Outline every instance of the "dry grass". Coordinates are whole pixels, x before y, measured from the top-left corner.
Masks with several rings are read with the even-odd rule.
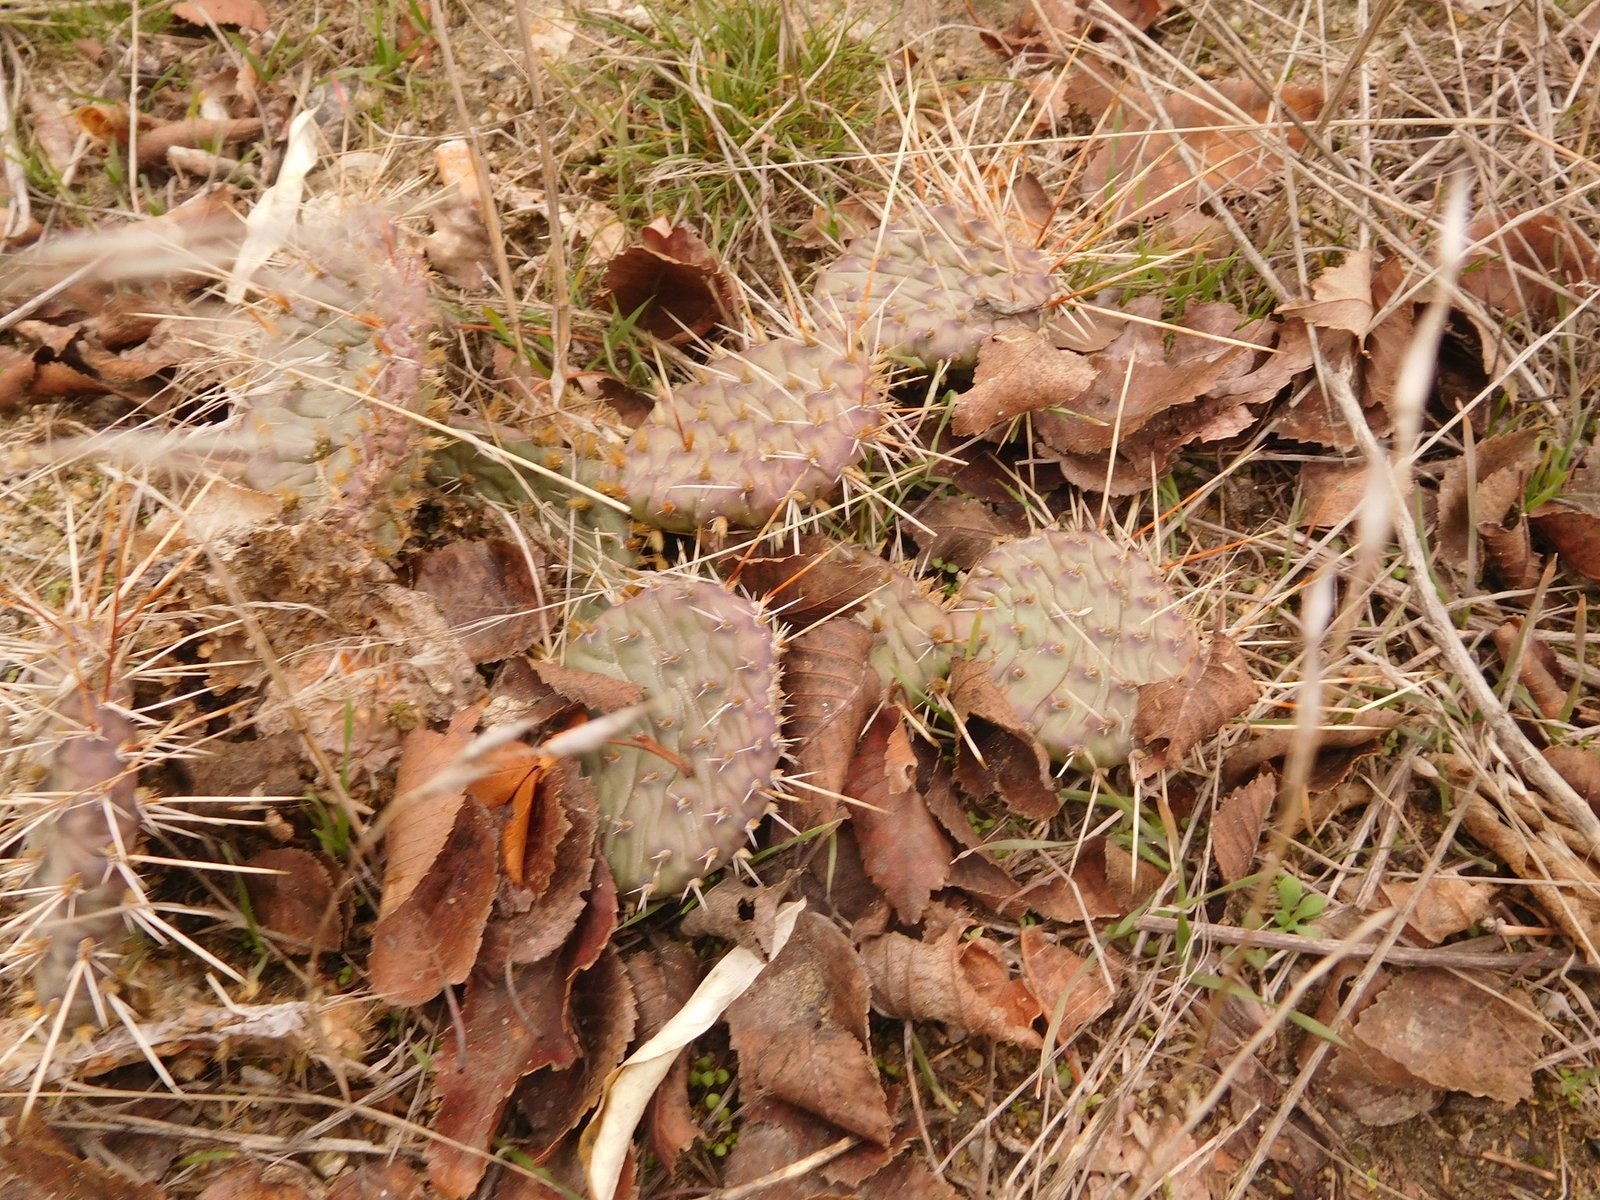
[[[1489,638],[1512,616],[1533,624],[1587,698],[1600,670],[1590,664],[1586,597],[1576,574],[1496,592],[1438,560],[1429,497],[1448,460],[1473,459],[1486,435],[1532,428],[1546,439],[1532,491],[1557,492],[1590,441],[1599,379],[1593,280],[1561,288],[1550,318],[1508,317],[1462,285],[1473,245],[1463,213],[1571,220],[1592,254],[1599,216],[1593,27],[1549,3],[1424,7],[1308,0],[1291,8],[1220,0],[1176,8],[1148,38],[1121,21],[1071,47],[1153,95],[1188,87],[1215,107],[1219,125],[1243,117],[1213,85],[1238,78],[1316,87],[1333,99],[1315,125],[1280,119],[1257,134],[1273,164],[1252,198],[1203,193],[1208,239],[1191,249],[1190,230],[1120,226],[1079,187],[1090,152],[1112,132],[1081,119],[1040,122],[1020,63],[984,57],[965,10],[863,14],[878,47],[908,39],[914,67],[861,52],[842,23],[810,66],[814,100],[753,129],[752,100],[695,55],[694,20],[649,46],[616,21],[579,21],[560,56],[542,59],[553,29],[472,0],[437,4],[429,71],[407,62],[403,4],[313,21],[311,5],[272,14],[285,67],[278,87],[304,104],[336,75],[358,113],[344,127],[400,220],[417,228],[430,199],[422,180],[437,141],[465,134],[495,187],[489,198],[491,288],[442,290],[454,317],[443,420],[464,429],[569,425],[613,439],[563,375],[595,364],[638,383],[684,356],[620,332],[596,294],[605,255],[593,248],[597,205],[635,223],[662,211],[704,229],[736,284],[738,338],[796,326],[818,255],[792,236],[816,208],[865,194],[890,210],[955,200],[999,214],[1026,173],[1060,202],[1048,243],[1075,295],[1101,304],[1105,287],[1162,297],[1168,313],[1224,297],[1248,312],[1294,301],[1333,263],[1362,247],[1404,267],[1395,302],[1425,303],[1392,408],[1394,431],[1380,441],[1361,417],[1361,361],[1322,353],[1300,391],[1255,430],[1184,458],[1160,485],[1120,501],[1042,500],[1037,462],[1013,481],[1037,524],[1084,516],[1142,541],[1181,584],[1202,623],[1240,644],[1261,687],[1260,699],[1236,724],[1192,753],[1182,776],[1074,778],[1061,816],[1006,835],[1047,849],[1020,849],[1007,865],[1023,875],[1072,870],[1086,834],[1139,843],[1163,864],[1161,882],[1135,917],[1070,933],[1097,960],[1129,963],[1113,1010],[1066,1046],[1030,1056],[884,1022],[881,1058],[904,1073],[928,1164],[968,1196],[1594,1195],[1600,1125],[1592,875],[1566,879],[1600,854],[1600,823],[1538,751],[1589,744],[1582,705],[1539,720],[1506,679]],[[220,1156],[292,1163],[307,1187],[360,1159],[415,1156],[429,1140],[429,1065],[449,1050],[453,1014],[441,1010],[358,1016],[359,950],[344,973],[306,966],[261,935],[227,870],[238,824],[221,826],[184,799],[187,763],[249,721],[250,687],[294,696],[298,625],[262,600],[246,601],[225,578],[163,610],[171,566],[127,549],[131,529],[191,504],[194,481],[104,465],[88,457],[39,457],[47,436],[134,428],[147,418],[126,406],[69,404],[7,413],[0,424],[0,542],[8,546],[0,608],[0,722],[6,799],[2,877],[14,903],[0,928],[18,1016],[3,1045],[0,1105],[35,1104],[101,1163],[194,1195]],[[138,698],[139,740],[128,756],[161,799],[144,808],[147,847],[119,847],[140,949],[81,984],[123,1021],[120,1074],[78,1075],[71,1029],[30,1007],[21,937],[47,918],[18,859],[41,806],[61,799],[38,779],[52,744],[48,687],[84,686],[111,662]],[[1294,1022],[1335,980],[1317,1021],[1335,1026],[1352,1012],[1364,985],[1387,969],[1427,965],[1518,986],[1542,1015],[1537,1098],[1513,1114],[1454,1100],[1437,1116],[1378,1133],[1343,1116],[1312,1085],[1334,1045]],[[1283,762],[1284,797],[1306,794],[1329,715],[1405,714],[1405,726],[1360,760],[1314,830],[1287,804],[1271,819],[1256,884],[1214,889],[1214,835],[1228,752],[1271,724],[1295,730]],[[115,62],[164,36],[103,6],[0,6],[0,57],[12,87],[107,99],[125,78]],[[962,446],[943,433],[939,382],[906,391],[884,452],[849,481],[839,505],[786,523],[905,556],[906,507]],[[313,761],[324,826],[362,896],[376,896],[367,824],[385,798],[386,776],[352,777],[350,728],[309,701],[284,703],[273,729],[301,736]],[[141,1045],[162,1022],[247,1002],[312,1014],[259,1056],[210,1062],[205,1044],[168,1060]],[[69,188],[26,154],[32,213],[46,228],[154,212],[183,197],[77,163]],[[1425,952],[1399,943],[1419,896],[1439,880],[1493,881],[1501,891],[1495,920],[1519,928],[1521,951],[1479,922],[1487,944]],[[1309,530],[1303,522],[1302,472],[1313,463],[1366,462],[1378,483],[1342,524]],[[552,552],[564,538],[549,501],[524,523],[445,499],[418,540],[519,529],[524,549]],[[1325,404],[1356,420],[1348,453],[1285,443],[1274,429],[1294,404]],[[577,556],[555,608],[592,598],[605,555]],[[677,545],[681,564],[726,567],[748,544]],[[241,655],[238,687],[219,690],[196,650]],[[1302,923],[1283,904],[1287,878],[1327,906]],[[1426,368],[1450,369],[1453,407],[1431,404]],[[109,66],[90,70],[71,37],[98,36]],[[179,77],[198,70],[199,51],[179,48],[163,61]],[[9,296],[8,329],[26,315],[38,291]],[[78,674],[40,673],[71,642]],[[984,927],[1012,949],[1020,930],[1002,920]],[[1539,865],[1513,870],[1506,847],[1521,847]],[[494,1180],[525,1174],[506,1153]],[[236,804],[218,821],[260,823]]]

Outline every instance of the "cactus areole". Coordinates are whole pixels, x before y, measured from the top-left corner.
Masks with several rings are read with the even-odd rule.
[[[964,582],[954,616],[959,650],[987,666],[992,682],[1055,761],[1105,767],[1125,762],[1132,748],[1132,731],[1140,685],[1182,678],[1193,682],[1201,668],[1197,634],[1152,564],[1136,551],[1093,531],[1050,531],[997,545],[972,570]]]
[[[601,844],[621,892],[647,897],[681,891],[727,863],[741,849],[767,811],[781,753],[778,637],[758,606],[711,581],[668,577],[653,583],[605,611],[567,642],[566,665],[638,683],[650,709],[635,744],[611,744],[586,757],[583,764],[596,789],[601,813]]]

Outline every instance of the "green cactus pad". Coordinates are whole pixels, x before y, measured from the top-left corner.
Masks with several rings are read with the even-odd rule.
[[[1200,665],[1198,635],[1153,566],[1144,556],[1093,531],[1049,531],[998,545],[974,566],[963,584],[954,615],[960,652],[987,666],[990,678],[1053,759],[1107,766],[1127,761],[1140,685],[1197,676]]]
[[[993,333],[1019,327],[1038,328],[1043,308],[1055,297],[1051,257],[1036,248],[1012,241],[989,220],[962,215],[950,206],[930,208],[921,220],[896,222],[852,240],[841,257],[824,269],[816,279],[814,305],[819,322],[840,323],[851,329],[859,325],[865,346],[932,367],[944,362],[961,367],[972,366],[981,343]]]
[[[713,582],[666,577],[608,609],[567,642],[566,665],[637,683],[653,708],[638,728],[665,753],[641,746],[609,745],[584,760],[596,790],[602,815],[601,842],[620,890],[648,896],[680,891],[729,862],[767,811],[781,753],[778,636],[757,606]]]
[[[952,613],[930,590],[897,569],[891,572],[888,584],[867,596],[853,618],[873,631],[874,636],[868,660],[886,689],[898,685],[913,699],[923,700],[934,683],[948,674],[955,637]]]
[[[788,502],[813,503],[834,490],[845,470],[861,458],[884,405],[872,360],[864,353],[796,339],[775,339],[740,353],[726,353],[700,369],[696,378],[665,395],[633,436],[621,479],[639,521],[686,533],[720,520],[737,527],[761,527]]]

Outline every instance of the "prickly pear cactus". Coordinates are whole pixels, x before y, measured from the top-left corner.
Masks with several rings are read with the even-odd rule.
[[[618,482],[622,460],[621,448],[588,434],[564,440],[552,430],[543,430],[528,440],[501,440],[502,457],[495,456],[466,441],[452,441],[435,452],[428,463],[428,478],[436,484],[458,485],[465,495],[508,505],[535,504],[543,511],[543,527],[560,540],[567,562],[598,573],[610,565],[631,566],[634,560],[632,522],[624,509],[605,503],[605,497],[622,503],[623,492]],[[518,460],[544,469],[521,468]]]
[[[998,545],[968,573],[954,611],[959,651],[986,665],[992,681],[1056,761],[1083,760],[1102,767],[1126,761],[1131,748],[1139,685],[1197,675],[1200,663],[1197,634],[1151,563],[1139,553],[1092,531],[1051,531]]]
[[[1038,328],[1043,308],[1055,295],[1051,257],[1034,247],[1012,241],[989,220],[963,215],[948,205],[931,208],[920,220],[894,222],[852,240],[841,257],[824,269],[816,280],[814,306],[820,321],[842,322],[849,329],[859,324],[864,345],[932,367],[944,361],[959,367],[972,366],[981,343],[994,332],[1020,327]]]
[[[720,520],[734,526],[760,527],[789,502],[813,503],[831,492],[847,469],[861,458],[884,408],[872,359],[866,353],[820,342],[781,338],[711,360],[692,381],[666,394],[634,434],[621,476],[638,520],[669,530],[688,532]]]
[[[875,633],[868,659],[886,689],[898,685],[913,699],[924,699],[934,683],[948,675],[955,633],[951,612],[931,591],[896,569],[885,586],[870,594],[852,617]]]
[[[639,683],[652,710],[639,727],[660,749],[612,744],[585,759],[585,766],[600,799],[602,843],[620,890],[646,896],[677,892],[727,863],[766,813],[782,747],[779,731],[779,648],[777,635],[757,606],[714,582],[666,577],[610,608],[567,642],[566,665]]]
[[[254,304],[247,320],[229,322],[235,337],[219,337],[224,385],[239,403],[253,452],[243,467],[243,480],[252,487],[283,496],[307,510],[331,511],[345,524],[370,534],[382,554],[394,553],[405,539],[420,495],[427,445],[426,430],[408,415],[425,411],[432,400],[424,361],[434,321],[421,254],[403,245],[393,224],[375,212],[305,217],[301,242],[270,288],[271,299]]]

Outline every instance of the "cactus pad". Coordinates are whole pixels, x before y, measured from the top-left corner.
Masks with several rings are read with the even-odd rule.
[[[844,254],[821,272],[814,288],[819,320],[861,323],[865,345],[933,367],[944,361],[960,367],[972,366],[981,343],[993,333],[1017,327],[1038,328],[1042,309],[1055,295],[1051,257],[1034,247],[1010,241],[993,223],[941,206],[931,209],[920,222],[896,222],[852,240]]]
[[[757,606],[710,581],[668,578],[649,586],[607,610],[567,642],[566,665],[638,683],[652,709],[639,727],[663,752],[637,745],[609,745],[584,760],[600,801],[602,844],[620,890],[648,896],[678,891],[727,863],[766,813],[780,755],[778,637]]]
[[[886,689],[899,685],[912,699],[924,699],[932,685],[949,672],[954,629],[951,612],[927,589],[900,571],[891,571],[888,584],[867,596],[853,618],[873,631],[874,637],[868,659]]]
[[[734,526],[760,527],[789,502],[811,503],[827,495],[862,454],[884,406],[871,359],[864,353],[796,339],[775,339],[739,353],[724,354],[702,368],[695,379],[664,396],[633,437],[621,478],[637,519],[666,529],[687,532],[721,519]]]
[[[240,402],[255,451],[243,468],[243,482],[311,509],[327,509],[373,536],[382,554],[396,551],[409,532],[409,518],[419,499],[426,448],[424,429],[407,414],[424,410],[431,400],[425,363],[427,342],[435,325],[421,254],[402,246],[395,228],[379,214],[346,214],[309,225],[304,246],[279,278],[273,301],[256,304],[250,320],[225,323],[217,349],[235,362],[223,368],[225,386]]]
[[[997,545],[972,569],[962,587],[955,615],[959,651],[986,665],[993,683],[1055,761],[1082,759],[1098,767],[1124,762],[1132,748],[1132,729],[1140,684],[1197,676],[1200,664],[1197,634],[1154,568],[1141,554],[1092,531],[1051,531]]]

